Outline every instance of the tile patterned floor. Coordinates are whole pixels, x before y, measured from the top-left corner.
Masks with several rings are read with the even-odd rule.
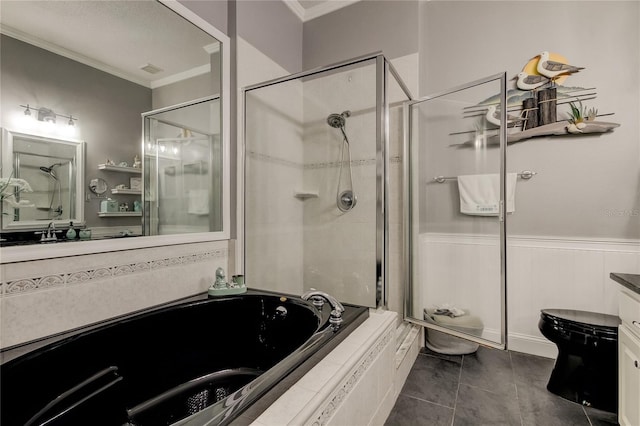
[[[594,426],[617,425],[617,418],[615,414],[581,406],[563,399],[547,391],[546,385],[555,360],[516,352],[496,350],[480,347],[477,353],[463,356],[440,355],[427,349],[422,350],[413,366],[408,378],[385,425],[394,426],[431,425],[435,426],[484,425],[544,426]]]

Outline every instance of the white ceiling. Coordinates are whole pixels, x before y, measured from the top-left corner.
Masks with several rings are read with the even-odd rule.
[[[288,7],[304,22],[335,11],[360,1],[361,0],[283,0]]]
[[[67,1],[42,1],[0,0],[0,29],[2,33],[148,87],[156,87],[210,71],[210,53],[219,50],[219,43],[215,39],[155,1]],[[146,64],[151,64],[164,70],[154,75],[139,69]]]
[[[88,1],[66,0],[0,0],[0,29],[2,33],[120,77],[151,88],[157,87],[207,72],[210,68],[210,54],[219,49],[218,41],[186,21],[164,6],[153,0],[98,0]],[[283,0],[288,7],[304,22],[353,4],[360,0]],[[163,70],[155,74],[149,74],[139,68],[151,64]]]

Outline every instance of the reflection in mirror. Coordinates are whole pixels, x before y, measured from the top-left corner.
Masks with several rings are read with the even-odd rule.
[[[40,230],[51,222],[58,224],[67,224],[71,221],[81,226],[84,222],[82,192],[82,185],[84,165],[84,142],[70,140],[50,138],[10,131],[3,128],[2,141],[3,198],[1,219],[3,231],[14,230]]]
[[[100,178],[94,178],[92,179],[91,179],[89,184],[89,188],[91,192],[98,196],[103,196],[103,195],[108,189],[108,185],[106,181],[104,179]]]
[[[141,157],[141,114],[208,96],[219,98],[222,90],[221,42],[171,10],[181,10],[178,5],[149,1],[108,2],[46,1],[0,1],[0,91],[0,126],[16,133],[36,135],[44,141],[65,139],[65,132],[75,132],[73,138],[87,141],[84,166],[87,172],[74,168],[66,153],[37,154],[20,152],[18,160],[25,166],[18,173],[34,181],[36,186],[47,185],[47,198],[38,199],[36,207],[11,210],[11,227],[2,225],[3,238],[7,237],[7,229],[23,229],[23,220],[60,220],[91,228],[93,238],[143,234],[142,216],[141,168],[132,167]],[[102,197],[88,196],[90,179],[102,178],[110,188]],[[13,171],[13,153],[10,159],[3,154],[2,178],[7,179]],[[116,212],[104,212],[105,195],[119,207]],[[214,121],[220,126],[222,110],[218,108]],[[219,169],[211,168],[205,177],[217,182],[212,174]],[[182,228],[185,233],[205,228],[198,226]],[[221,230],[218,226],[209,225],[207,230]],[[80,189],[74,194],[71,188],[77,184]],[[216,194],[209,193],[211,204]]]
[[[211,97],[144,114],[144,153],[145,165],[144,180],[145,192],[144,223],[145,235],[163,235],[180,233],[222,231],[222,151],[220,133],[220,97]]]

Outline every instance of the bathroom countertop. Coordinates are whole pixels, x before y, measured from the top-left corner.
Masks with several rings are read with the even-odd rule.
[[[640,295],[640,274],[615,273],[610,273],[610,278],[627,288]]]

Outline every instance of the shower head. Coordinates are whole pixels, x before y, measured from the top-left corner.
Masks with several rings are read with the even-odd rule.
[[[328,116],[327,120],[327,124],[332,127],[335,128],[342,128],[345,126],[346,120],[351,114],[351,112],[347,110],[347,111],[342,112],[341,114],[333,113]]]
[[[64,163],[55,163],[48,167],[43,166],[39,167],[40,170],[48,174],[52,177],[57,180],[57,176],[55,174],[53,169],[58,166],[60,166]]]

